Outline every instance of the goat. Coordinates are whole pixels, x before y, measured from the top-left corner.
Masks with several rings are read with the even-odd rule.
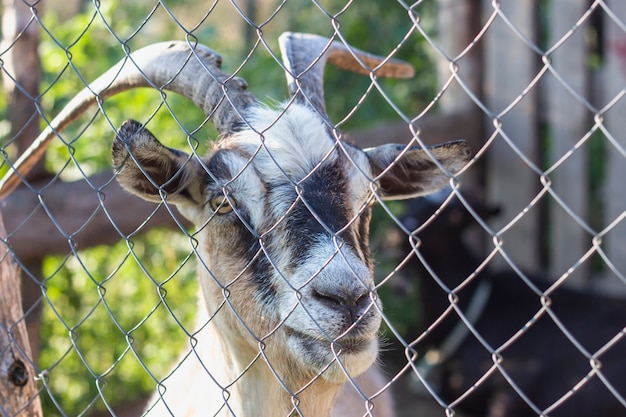
[[[326,116],[321,79],[325,62],[374,76],[411,74],[403,63],[370,55],[332,40],[312,35],[285,33],[280,38],[292,99],[273,109],[258,102],[242,79],[222,73],[220,56],[204,45],[175,42],[156,44],[134,52],[78,94],[20,158],[0,186],[0,197],[17,184],[55,135],[87,107],[119,91],[145,86],[183,93],[202,109],[221,135],[204,158],[165,147],[138,121],[125,121],[115,136],[112,155],[117,181],[132,194],[156,203],[173,204],[198,228],[192,238],[197,257],[202,304],[199,321],[203,328],[192,337],[192,346],[175,370],[158,384],[158,392],[146,413],[157,416],[219,415],[224,416],[330,416],[340,388],[359,384],[357,374],[375,379],[381,306],[376,293],[368,237],[371,205],[377,200],[398,199],[427,194],[441,188],[468,163],[471,153],[463,140],[427,148],[390,144],[364,150],[343,141]],[[359,391],[362,404],[350,406],[352,415],[372,415],[370,396]]]
[[[492,271],[482,267],[483,261],[464,239],[467,230],[478,223],[458,199],[448,201],[446,207],[440,207],[443,202],[427,197],[410,201],[402,222],[408,230],[418,230],[403,249],[408,252],[418,251],[422,261],[414,256],[403,272],[414,279],[418,278],[421,303],[426,331],[417,337],[416,349],[424,353],[425,369],[434,369],[426,379],[443,402],[471,416],[510,417],[552,416],[583,417],[594,415],[609,417],[623,416],[626,411],[626,366],[623,359],[626,355],[626,341],[620,339],[626,325],[626,311],[623,301],[563,287],[551,288],[551,284],[538,277],[527,277],[527,283],[514,271]],[[484,220],[498,213],[498,208],[472,202],[473,211]],[[450,294],[456,295],[458,307],[472,323],[474,330],[470,331],[451,309]],[[558,320],[581,346],[577,348],[557,325]],[[480,314],[469,313],[477,305],[481,305]],[[462,337],[455,328],[466,328]],[[482,342],[474,336],[474,332],[482,338]]]

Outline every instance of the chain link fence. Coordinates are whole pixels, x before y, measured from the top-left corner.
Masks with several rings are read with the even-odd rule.
[[[335,364],[346,381],[336,399],[334,416],[626,416],[626,287],[625,164],[626,2],[580,0],[510,1],[444,0],[407,3],[400,1],[174,1],[106,2],[5,0],[2,6],[0,129],[5,179],[12,175],[21,185],[5,194],[0,209],[4,223],[0,332],[0,415],[123,416],[153,414],[326,416],[339,383],[323,376]],[[412,79],[384,79],[384,65],[357,58],[365,75],[327,68],[324,79],[328,124],[324,130],[364,149],[394,143],[428,146],[464,138],[472,148],[472,159],[462,171],[448,170],[449,186],[435,195],[391,202],[376,185],[370,233],[376,283],[364,297],[373,316],[382,300],[379,361],[358,378],[343,361],[341,336],[302,343],[322,343],[330,358],[321,370],[296,385],[287,377],[296,366],[288,349],[273,360],[272,342],[291,327],[315,279],[342,262],[354,270],[357,262],[343,253],[338,240],[358,216],[335,228],[332,215],[308,209],[327,232],[332,231],[335,252],[318,254],[318,269],[297,283],[287,280],[303,259],[282,266],[269,235],[293,222],[291,209],[260,239],[242,212],[238,217],[249,232],[233,243],[226,234],[218,237],[230,246],[215,261],[202,258],[203,234],[221,221],[217,216],[193,226],[168,199],[169,185],[162,185],[151,203],[129,194],[119,185],[120,169],[112,170],[111,145],[124,120],[135,119],[170,146],[191,155],[183,165],[203,165],[208,175],[217,175],[201,156],[212,150],[223,131],[209,123],[215,117],[158,84],[109,97],[92,87],[93,106],[67,126],[52,125],[45,154],[28,172],[16,175],[19,159],[77,93],[119,61],[147,45],[170,40],[207,45],[222,55],[224,73],[237,77],[220,79],[222,99],[236,107],[239,77],[247,80],[248,89],[271,107],[300,98],[313,103],[302,77],[285,89],[289,66],[282,57],[278,37],[286,31],[320,34],[348,47],[348,56],[358,49],[411,64],[416,74]],[[286,320],[258,335],[242,311],[250,308],[259,321],[280,307],[266,276],[256,273],[247,292],[237,292],[237,276],[261,270],[261,263],[290,286],[295,303]],[[232,328],[246,329],[255,342],[254,353],[244,366],[212,360],[222,353],[206,334],[229,311]],[[197,265],[219,284],[218,307],[198,302]],[[20,268],[23,311],[8,284],[13,260]],[[238,211],[236,197],[225,192],[213,208],[217,212]],[[316,292],[322,304],[341,304],[336,295]],[[321,58],[305,51],[305,73]],[[256,153],[230,181],[247,175]],[[256,252],[243,267],[235,261],[249,251]],[[176,183],[177,173],[173,172],[156,185]],[[303,242],[293,241],[281,250],[290,253]],[[324,333],[327,324],[306,313]],[[350,155],[351,145],[333,145]],[[266,387],[275,387],[271,397],[263,394]],[[327,179],[318,183],[331,194]],[[302,177],[314,177],[317,167]]]

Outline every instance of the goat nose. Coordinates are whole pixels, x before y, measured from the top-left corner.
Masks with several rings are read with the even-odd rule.
[[[350,288],[312,288],[312,294],[313,298],[327,307],[334,310],[344,312],[348,314],[353,322],[359,319],[373,302],[370,295],[371,291],[365,288]]]

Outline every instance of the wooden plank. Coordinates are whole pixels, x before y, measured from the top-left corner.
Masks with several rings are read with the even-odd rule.
[[[0,43],[0,50],[6,50],[2,56],[3,64],[2,79],[4,92],[7,98],[7,119],[10,123],[11,128],[8,136],[15,145],[17,155],[21,154],[39,134],[40,126],[40,118],[35,97],[39,97],[39,90],[41,74],[41,66],[38,52],[40,27],[37,21],[33,19],[33,13],[28,3],[21,0],[3,0],[4,12],[2,16],[2,39]],[[40,161],[29,174],[29,178],[34,178],[46,175],[44,161]]]
[[[42,417],[42,411],[35,378],[36,373],[31,360],[31,352],[24,319],[20,291],[20,281],[18,269],[12,257],[5,244],[0,244],[0,388],[0,409],[3,415],[19,417]],[[0,213],[0,236],[5,240],[6,234]]]
[[[121,239],[119,231],[127,235],[132,233],[150,217],[150,221],[142,227],[142,233],[154,227],[178,228],[165,206],[153,213],[158,205],[130,196],[115,180],[102,189],[106,197],[103,204],[106,208],[106,213],[100,206],[97,193],[93,189],[93,185],[100,186],[111,180],[112,173],[101,173],[88,178],[90,183],[84,180],[65,182],[58,181],[46,188],[42,196],[48,210],[41,208],[39,196],[26,187],[17,187],[0,205],[6,217],[6,227],[10,235],[8,241],[12,249],[21,262],[30,262],[37,261],[48,255],[66,255],[72,251],[67,237],[72,235],[72,243],[80,250],[98,245],[115,243]],[[188,222],[178,215],[183,224],[188,225]],[[35,186],[46,184],[34,182]],[[115,223],[115,228],[110,221]]]
[[[513,147],[533,164],[537,165],[538,157],[538,110],[537,88],[531,88],[511,109],[505,110],[525,92],[537,72],[539,57],[511,28],[501,16],[505,16],[530,42],[535,42],[537,1],[533,0],[498,2],[483,1],[483,21],[487,20],[494,12],[494,4],[499,5],[501,14],[493,22],[486,34],[484,51],[485,59],[484,91],[486,104],[490,113],[485,122],[487,138],[495,137],[488,150],[487,185],[488,204],[500,205],[503,213],[493,222],[493,226],[503,244],[505,255],[519,267],[527,271],[535,272],[539,267],[538,232],[539,210],[531,204],[540,186],[539,177],[513,149]],[[507,265],[503,257],[497,257],[492,264],[496,267]]]
[[[475,107],[474,109],[450,113],[428,113],[415,122],[420,131],[420,138],[426,146],[439,144],[449,141],[462,139],[467,141],[474,153],[485,143],[481,133],[482,125],[481,114]],[[352,130],[346,133],[344,138],[364,148],[373,147],[389,143],[408,144],[413,138],[409,125],[403,121],[385,123],[378,126]]]
[[[446,56],[438,55],[438,70],[440,87],[443,87],[454,74],[453,70],[457,70],[459,77],[465,86],[476,96],[480,97],[481,78],[480,73],[480,45],[475,45],[466,52],[478,31],[476,27],[479,19],[480,11],[479,3],[474,0],[438,0],[438,24],[437,45]],[[439,101],[440,111],[446,113],[465,111],[476,108],[471,97],[455,79],[443,94]],[[455,66],[450,68],[453,61]]]
[[[585,107],[579,99],[587,100],[589,77],[584,27],[574,28],[577,22],[584,14],[587,7],[587,0],[552,0],[549,14],[550,48],[559,45],[550,56],[554,70],[558,74],[546,73],[549,126],[552,153],[550,159],[551,164],[557,163],[562,157],[575,149],[576,145],[585,135],[593,123],[593,116]],[[587,223],[588,203],[588,174],[587,163],[588,157],[587,146],[582,146],[569,155],[551,174],[552,189],[567,209],[563,208],[556,199],[551,202],[548,227],[551,239],[550,277],[555,280],[567,273],[567,285],[581,287],[588,283],[590,263],[577,264],[591,245],[591,237],[567,210],[582,221]],[[570,275],[568,270],[575,266]]]
[[[606,183],[604,191],[605,215],[605,225],[607,226],[622,215],[626,209],[626,192],[624,192],[624,182],[626,178],[626,119],[626,95],[617,102],[606,112],[604,125],[621,150],[617,150],[615,146],[609,143],[607,147],[606,174]],[[605,66],[603,96],[603,106],[609,103],[617,96],[624,93],[626,86],[626,32],[605,15]],[[622,220],[607,235],[605,241],[608,254],[610,260],[622,276],[619,284],[623,290],[626,273],[626,220]],[[622,0],[611,0],[606,3],[611,10],[621,21],[622,25],[626,24],[626,2]],[[607,275],[615,277],[609,270]]]
[[[479,141],[473,141],[468,138],[471,132],[461,133],[456,136],[449,136],[442,141],[457,139],[463,139],[468,141],[473,152],[478,152],[484,144],[482,133],[483,119],[479,112],[479,108],[474,100],[482,100],[481,57],[481,43],[474,43],[475,37],[480,31],[480,17],[481,11],[480,2],[475,0],[437,0],[437,23],[438,27],[436,43],[439,49],[437,67],[439,84],[437,88],[444,91],[438,102],[440,114],[444,116],[472,113],[476,115],[475,123]],[[465,171],[459,179],[463,189],[468,191],[482,189],[483,175],[483,163],[473,165],[472,169]],[[418,119],[417,123],[422,129],[421,140],[428,134],[423,119]],[[452,125],[456,124],[452,119]]]

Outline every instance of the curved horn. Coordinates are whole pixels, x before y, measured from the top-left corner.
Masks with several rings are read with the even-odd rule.
[[[221,64],[221,56],[204,45],[180,41],[156,43],[142,48],[127,56],[76,95],[50,123],[12,166],[11,170],[0,180],[0,198],[6,197],[21,181],[30,170],[43,156],[52,139],[89,108],[107,98],[121,92],[140,87],[149,87],[176,92],[188,98],[198,105],[215,125],[218,131],[222,134],[237,130],[237,126],[245,122],[243,111],[258,100],[247,89],[247,84],[243,79],[227,75],[220,70]]]
[[[326,115],[323,87],[323,73],[326,62],[343,69],[365,75],[375,74],[377,76],[397,78],[409,78],[414,76],[414,68],[406,62],[375,55],[350,47],[339,41],[312,34],[285,32],[279,37],[279,44],[283,61],[287,71],[287,78],[290,94],[300,101],[308,103],[322,114]]]

